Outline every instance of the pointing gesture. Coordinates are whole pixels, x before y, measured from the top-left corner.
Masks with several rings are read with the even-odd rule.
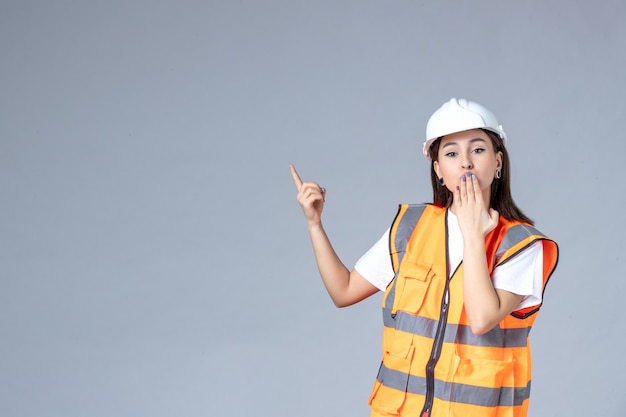
[[[304,213],[306,219],[309,225],[321,224],[321,215],[325,200],[326,190],[318,184],[314,182],[303,182],[300,177],[294,166],[290,163],[290,169],[294,183],[298,192],[297,199]]]

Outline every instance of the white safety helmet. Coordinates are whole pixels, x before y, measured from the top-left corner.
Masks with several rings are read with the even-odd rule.
[[[440,137],[454,133],[478,128],[488,130],[495,133],[506,143],[506,134],[493,113],[483,106],[475,102],[465,99],[460,99],[452,98],[433,113],[428,121],[426,131],[426,140],[423,145],[423,153],[427,160],[431,161],[430,148],[433,141]]]

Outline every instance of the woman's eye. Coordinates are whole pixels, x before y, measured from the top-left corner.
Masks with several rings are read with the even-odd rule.
[[[450,157],[456,156],[458,154],[455,152],[449,152],[445,154],[445,156]]]
[[[472,152],[477,153],[481,153],[485,151],[485,149],[483,148],[477,148]]]

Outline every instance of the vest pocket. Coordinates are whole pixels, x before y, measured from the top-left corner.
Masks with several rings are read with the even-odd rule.
[[[407,389],[410,376],[410,369],[415,353],[415,347],[411,345],[405,346],[401,343],[395,343],[396,351],[384,351],[383,362],[373,389],[368,402],[373,411],[381,415],[399,415],[399,411],[405,403],[407,396]]]
[[[399,411],[406,400],[406,393],[392,388],[386,387],[384,384],[377,380],[373,389],[368,403],[372,409],[371,416],[398,416],[400,415]]]
[[[430,285],[435,274],[432,269],[432,265],[408,260],[405,260],[402,264],[396,285],[396,292],[392,314],[399,310],[415,314],[419,311],[422,306]]]
[[[413,339],[413,334],[390,328],[386,328],[382,344],[383,353],[392,357],[401,359],[410,358],[414,349],[412,341]],[[402,371],[409,372],[408,368]]]
[[[473,408],[480,407],[480,416],[489,417],[513,417],[513,409],[509,395],[513,393],[514,369],[515,359],[503,360],[497,360],[478,358],[464,358],[455,353],[452,366],[452,375],[449,394],[450,416],[455,417],[466,417],[468,412],[468,405]]]

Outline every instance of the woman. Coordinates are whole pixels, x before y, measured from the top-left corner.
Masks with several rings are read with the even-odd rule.
[[[304,212],[317,263],[323,282],[335,305],[342,307],[361,301],[380,290],[385,292],[383,299],[383,359],[370,399],[373,416],[514,416],[527,416],[531,378],[529,332],[542,302],[543,290],[557,263],[558,249],[556,243],[532,227],[532,223],[515,204],[511,196],[509,158],[505,147],[506,135],[493,114],[479,103],[453,98],[436,111],[428,121],[424,155],[431,163],[433,204],[402,205],[389,230],[357,263],[351,272],[344,266],[334,251],[322,225],[321,217],[326,191],[315,182],[302,182],[294,166],[290,167],[298,193],[298,200]]]

